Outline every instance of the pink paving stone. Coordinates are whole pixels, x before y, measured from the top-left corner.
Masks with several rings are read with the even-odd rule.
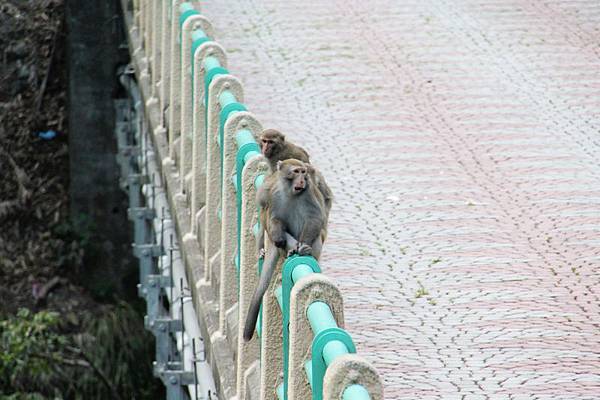
[[[308,149],[315,164],[321,169],[335,192],[329,238],[322,257],[324,271],[337,281],[345,297],[346,324],[361,353],[377,367],[384,380],[387,399],[591,399],[600,397],[600,272],[600,147],[600,1],[463,0],[407,1],[218,1],[203,1],[204,12],[214,23],[219,41],[229,52],[230,68],[244,83],[246,103],[266,127],[277,127]],[[415,297],[421,286],[430,294]]]

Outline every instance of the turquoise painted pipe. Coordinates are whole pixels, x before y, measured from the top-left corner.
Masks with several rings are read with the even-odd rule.
[[[311,388],[311,390],[313,386],[312,377],[313,377],[312,370],[312,360],[309,359],[309,360],[305,362],[304,367],[305,371],[307,375],[308,381]]]
[[[332,340],[325,345],[323,349],[323,359],[328,367],[337,357],[350,353],[349,352],[345,344],[340,341],[336,340]]]
[[[197,29],[192,32],[192,40],[195,41],[200,39],[207,38],[207,36],[205,32],[201,29]]]
[[[282,288],[280,284],[275,291],[275,295],[278,303],[280,307],[280,310],[283,310],[283,303],[282,292]]]
[[[307,315],[312,329],[315,337],[322,331],[329,328],[334,328],[338,327],[330,308],[326,303],[320,301],[316,301],[309,305],[307,312]]]
[[[244,163],[247,163],[248,161],[256,156],[261,154],[260,152],[256,151],[251,151],[247,153],[246,154],[244,157]]]
[[[254,183],[255,189],[257,189],[261,187],[264,181],[265,177],[265,175],[263,174],[259,174],[255,179]]]
[[[188,11],[194,10],[193,5],[189,2],[183,2],[180,6],[180,13],[184,13]]]
[[[325,329],[338,327],[330,308],[326,303],[318,301],[311,304],[308,308],[307,312],[309,321],[314,334],[316,336]],[[337,340],[333,340],[328,342],[323,349],[323,359],[328,367],[334,359],[342,355],[349,353],[348,349],[345,344]]]
[[[243,129],[245,130],[241,130],[236,133],[236,143],[239,150],[242,146],[243,146],[250,143],[256,143],[254,137],[250,131]]]
[[[344,391],[342,396],[342,400],[370,400],[371,398],[368,392],[364,386],[356,384],[347,387]]]
[[[330,308],[326,303],[317,301],[313,303],[308,307],[307,314],[311,327],[315,336],[325,329],[338,327]],[[322,355],[326,365],[329,366],[336,358],[349,353],[349,351],[345,344],[337,340],[332,340],[324,346]],[[370,398],[367,390],[362,385],[352,385],[344,390],[343,400],[369,400]],[[305,365],[312,389],[312,359],[310,362],[310,374]],[[299,272],[301,275],[303,272]]]
[[[314,334],[316,336],[322,331],[329,328],[336,328],[338,327],[330,308],[326,303],[318,301],[311,304],[308,308],[307,312],[309,321]],[[332,340],[325,345],[323,349],[323,359],[328,367],[334,359],[342,355],[349,353],[348,349],[345,344],[337,340]]]
[[[210,71],[211,69],[221,67],[219,60],[215,57],[209,56],[204,59],[204,66],[206,70],[206,71]]]
[[[237,102],[237,99],[236,99],[234,94],[228,90],[224,90],[219,96],[219,102],[221,106],[221,109],[225,108],[229,104]]]
[[[355,384],[347,387],[344,391],[342,396],[342,400],[372,400],[367,390],[361,385]],[[312,390],[313,383],[312,382],[312,360],[307,360],[304,365],[304,369],[308,379],[309,384]]]
[[[199,15],[200,13],[196,10],[194,8],[192,4],[188,2],[187,2],[180,4],[180,12],[179,23],[180,27],[183,27],[183,25],[187,19],[188,18],[193,15]],[[181,36],[181,31],[180,34]]]
[[[260,223],[256,223],[252,228],[253,234],[257,238],[260,232]]]
[[[295,283],[299,281],[302,278],[306,276],[314,273],[314,272],[311,267],[305,264],[299,264],[293,269],[292,274],[292,281]]]

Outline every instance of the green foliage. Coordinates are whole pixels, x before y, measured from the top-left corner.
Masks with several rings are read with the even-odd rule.
[[[111,383],[113,391],[109,390],[106,385],[99,385],[95,376],[88,374],[80,377],[80,385],[82,390],[89,394],[87,398],[104,398],[111,399],[116,398],[113,392],[117,391],[122,399],[148,399],[161,398],[160,394],[164,389],[162,383],[152,375],[152,365],[155,355],[154,340],[151,334],[144,329],[142,317],[128,303],[120,302],[109,311],[105,312],[100,316],[88,315],[84,324],[85,330],[89,336],[79,336],[77,340],[88,357],[98,369],[102,370]]]
[[[44,311],[33,313],[26,309],[21,309],[16,316],[0,321],[0,399],[21,400],[69,399],[151,399],[163,397],[163,386],[152,374],[152,363],[154,356],[154,344],[151,335],[144,330],[141,316],[128,303],[120,303],[115,306],[107,307],[100,313],[88,313],[84,318],[83,333],[72,336],[59,332],[60,319],[57,313]]]
[[[67,342],[67,337],[56,332],[59,319],[56,313],[44,311],[34,314],[26,309],[20,309],[15,317],[0,321],[0,389],[3,393],[12,390],[34,390],[52,384],[53,359],[60,358],[61,351]]]

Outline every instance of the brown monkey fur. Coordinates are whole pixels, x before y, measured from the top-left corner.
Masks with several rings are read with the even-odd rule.
[[[266,129],[261,134],[259,139],[262,154],[268,159],[271,171],[275,171],[278,162],[289,159],[296,159],[306,163],[310,163],[308,154],[305,149],[286,140],[285,135],[275,129]],[[312,178],[323,196],[325,202],[327,217],[332,206],[333,194],[326,182],[322,174],[313,168]]]
[[[284,256],[295,253],[302,255],[312,255],[315,259],[319,259],[323,243],[327,235],[327,213],[323,197],[313,180],[313,176],[318,173],[311,165],[295,159],[290,159],[277,162],[276,170],[265,179],[257,194],[257,201],[261,209],[261,224],[264,231],[259,239],[259,248],[264,247],[264,232],[266,231],[269,244],[266,249],[262,272],[248,310],[243,336],[245,341],[249,341],[253,336],[259,311],[263,296],[267,289],[280,256]]]

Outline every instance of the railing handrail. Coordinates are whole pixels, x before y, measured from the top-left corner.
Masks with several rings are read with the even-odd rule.
[[[257,282],[256,232],[259,227],[255,196],[269,168],[256,141],[262,129],[261,124],[243,103],[243,89],[239,80],[228,72],[225,50],[215,41],[210,21],[201,14],[197,1],[167,0],[141,0],[134,3],[133,34],[138,76],[149,112],[159,107],[153,139],[166,143],[167,153],[161,164],[166,168],[175,168],[179,187],[170,189],[187,208],[190,220],[178,224],[187,230],[179,232],[185,244],[200,249],[204,260],[202,279],[195,284],[218,304],[218,322],[207,329],[212,341],[227,340],[236,359],[237,372],[233,391],[240,399],[249,397],[245,387],[252,375],[260,374],[261,399],[271,398],[275,392],[280,399],[304,399],[308,395],[314,399],[382,399],[381,380],[371,365],[361,357],[354,355],[356,351],[352,338],[344,329],[343,300],[335,284],[321,273],[321,268],[313,257],[293,256],[279,262],[278,278],[273,280],[263,302],[263,315],[256,327],[260,337],[262,366],[257,371],[258,342],[255,338],[246,344],[240,337],[249,299]],[[219,370],[222,379],[233,372]],[[310,348],[311,360],[303,359]]]

